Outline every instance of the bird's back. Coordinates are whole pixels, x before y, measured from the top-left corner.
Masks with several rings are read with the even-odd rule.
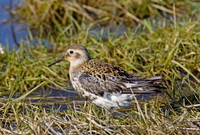
[[[117,77],[126,78],[132,78],[132,75],[128,74],[127,72],[120,68],[114,65],[103,62],[95,59],[92,59],[90,60],[86,63],[82,65],[79,69],[82,73],[89,74],[93,76],[99,77],[98,76],[98,75],[103,74],[107,76]]]

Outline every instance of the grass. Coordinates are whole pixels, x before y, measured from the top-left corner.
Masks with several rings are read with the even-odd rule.
[[[0,55],[0,87],[1,91],[0,108],[0,130],[1,134],[200,134],[200,125],[199,121],[200,117],[200,63],[200,29],[198,12],[199,8],[189,12],[189,16],[181,17],[184,13],[181,7],[187,7],[186,10],[192,7],[186,2],[177,1],[181,5],[176,7],[176,15],[173,9],[173,4],[163,2],[159,6],[154,3],[148,8],[143,5],[145,1],[142,1],[141,6],[137,10],[146,9],[150,10],[139,16],[135,14],[140,20],[134,30],[130,28],[121,35],[113,34],[108,31],[108,36],[104,38],[89,34],[89,30],[99,22],[104,23],[101,19],[106,17],[100,17],[89,25],[84,16],[79,15],[80,19],[75,20],[71,15],[67,24],[52,25],[51,19],[43,19],[48,16],[51,18],[53,14],[47,14],[50,9],[57,15],[57,10],[66,6],[60,3],[64,1],[51,1],[49,5],[46,4],[47,8],[39,8],[43,11],[38,11],[43,15],[36,26],[41,34],[36,36],[30,34],[28,39],[20,43],[20,48],[17,50],[3,50],[6,52]],[[65,90],[69,87],[68,66],[69,62],[62,62],[50,68],[46,66],[59,57],[63,55],[66,47],[75,43],[81,44],[87,47],[90,52],[92,57],[107,62],[117,65],[134,75],[144,77],[163,76],[164,80],[163,84],[166,88],[166,91],[150,100],[137,100],[132,102],[133,107],[130,111],[122,112],[112,115],[104,109],[90,104],[86,102],[80,104],[76,101],[72,102],[64,101],[69,109],[62,111],[54,107],[48,109],[42,106],[46,99],[34,103],[26,97],[39,88],[44,89],[53,88]],[[97,5],[104,4],[104,6],[90,7],[91,5],[80,7],[75,1],[66,3],[71,5],[70,14],[74,14],[79,11],[75,8],[86,8],[95,12],[107,12],[115,8],[109,9],[110,4],[98,1]],[[113,1],[116,8],[116,14],[120,14],[118,10],[124,8],[121,12],[126,13],[133,13],[127,8],[128,1],[122,3]],[[53,44],[53,47],[49,46],[44,46],[41,41],[39,45],[27,45],[31,39],[41,40],[45,38]],[[26,11],[27,5],[32,6],[44,6],[46,1],[26,1],[25,6],[22,11]],[[158,10],[163,9],[162,13],[171,12],[172,21],[167,20],[164,15],[159,14]],[[35,18],[31,15],[34,10],[30,12],[23,12],[27,14],[27,20],[36,23]],[[161,16],[161,21],[156,18],[148,18],[151,16]],[[54,30],[49,30],[47,26],[50,28],[54,25]],[[123,19],[126,22],[132,21],[126,18]],[[117,17],[113,22],[124,17]],[[197,19],[191,19],[192,14]],[[104,31],[99,32],[102,36]],[[147,19],[142,16],[149,16]],[[22,95],[15,98],[18,94]],[[49,20],[50,24],[46,24]],[[132,11],[137,9],[133,8]]]
[[[138,0],[130,1],[132,0],[123,1],[119,1],[115,0],[111,1],[99,0],[95,1],[95,2],[91,0],[87,1],[83,0],[76,0],[78,1],[70,0],[66,1],[62,0],[27,0],[23,0],[24,2],[23,7],[20,7],[16,12],[19,14],[20,18],[25,20],[31,28],[37,30],[41,28],[45,28],[44,33],[49,33],[50,30],[54,33],[57,33],[57,31],[61,31],[70,36],[73,33],[77,33],[77,31],[80,31],[85,24],[91,24],[89,25],[100,27],[111,24],[114,26],[118,26],[120,24],[133,28],[139,24],[145,19],[157,17],[164,17],[170,20],[170,16],[174,14],[181,18],[185,18],[186,13],[190,18],[194,18],[197,9],[193,8],[199,6],[199,3],[194,0],[175,1],[165,0],[167,1],[144,0]]]

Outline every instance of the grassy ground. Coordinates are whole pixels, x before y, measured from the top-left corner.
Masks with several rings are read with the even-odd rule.
[[[31,21],[29,24],[39,22],[35,26],[41,34],[29,36],[29,40],[36,39],[40,41],[44,37],[53,44],[53,47],[45,47],[41,44],[37,46],[31,45],[26,45],[28,39],[20,43],[20,48],[15,51],[5,50],[5,54],[0,54],[0,87],[1,91],[0,110],[0,130],[1,134],[200,134],[200,71],[200,38],[199,9],[194,7],[198,5],[188,1],[178,1],[176,6],[172,3],[158,3],[151,1],[150,8],[143,2],[135,1],[141,6],[128,9],[128,2],[121,3],[113,1],[113,3],[102,2],[98,1],[96,5],[102,5],[91,8],[90,4],[81,7],[75,1],[66,3],[71,5],[69,9],[71,14],[67,15],[68,23],[63,24],[58,22],[54,24],[55,20],[47,19],[45,15],[52,17],[52,14],[47,14],[49,10],[40,7],[45,5],[57,15],[56,11],[65,9],[65,5],[58,3],[64,1],[50,1],[48,4],[43,1],[36,0],[34,1],[27,1],[25,8],[20,9],[25,13],[21,16],[27,15],[26,19]],[[26,96],[38,89],[56,88],[65,90],[68,86],[68,69],[69,63],[65,61],[49,68],[46,66],[62,55],[66,47],[75,43],[82,44],[88,48],[92,57],[107,62],[118,65],[133,75],[145,77],[163,76],[164,80],[163,84],[166,88],[166,91],[148,101],[144,100],[137,100],[132,103],[134,107],[129,111],[112,115],[104,109],[97,107],[86,102],[82,103],[64,101],[68,108],[66,111],[62,112],[55,108],[47,109],[42,106],[44,101],[40,101],[33,104],[31,100],[27,101]],[[124,19],[125,26],[132,21],[135,29],[126,27],[128,30],[121,35],[113,34],[109,32],[107,38],[100,38],[103,34],[103,30],[99,32],[100,37],[89,34],[89,30],[94,26],[103,25],[109,23],[113,24]],[[96,21],[92,20],[84,19],[85,14],[79,15],[80,19],[74,20],[74,11],[80,11],[75,8],[83,8],[95,13],[99,11],[103,17],[96,18]],[[120,11],[127,15],[118,16],[118,18],[111,18],[113,11],[118,15]],[[143,14],[134,14],[133,11],[144,9],[149,9]],[[107,13],[109,22],[105,22],[104,11]],[[22,93],[22,97],[14,98],[17,93]],[[41,15],[36,13],[36,7],[41,10]],[[32,12],[25,12],[27,8],[28,4]],[[140,20],[130,19],[133,15]],[[115,5],[115,8],[108,8],[111,4]],[[189,10],[189,14],[185,14],[184,10]],[[34,10],[38,18],[33,17]],[[54,2],[58,2],[56,6]],[[52,7],[56,8],[53,11]]]

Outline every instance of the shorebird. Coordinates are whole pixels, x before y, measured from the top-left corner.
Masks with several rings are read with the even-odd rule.
[[[66,53],[48,66],[49,67],[60,61],[66,60],[70,62],[69,73],[71,82],[73,87],[82,98],[98,106],[105,108],[109,110],[117,109],[121,109],[130,105],[130,103],[134,98],[135,95],[142,94],[146,94],[162,92],[161,91],[159,86],[162,81],[162,77],[156,77],[145,79],[134,79],[133,76],[128,73],[119,67],[114,65],[103,62],[96,59],[91,58],[87,49],[81,45],[75,44],[68,47]]]

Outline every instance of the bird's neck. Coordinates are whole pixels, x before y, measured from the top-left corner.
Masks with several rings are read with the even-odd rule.
[[[77,65],[71,64],[70,63],[69,74],[71,82],[73,82],[78,79],[76,78],[79,78],[80,72],[81,72],[80,69],[83,65],[84,67],[84,63],[82,63]]]
[[[77,60],[73,62],[70,62],[69,74],[70,73],[72,73],[77,70],[82,66],[90,60],[83,60],[79,61],[81,60]]]

